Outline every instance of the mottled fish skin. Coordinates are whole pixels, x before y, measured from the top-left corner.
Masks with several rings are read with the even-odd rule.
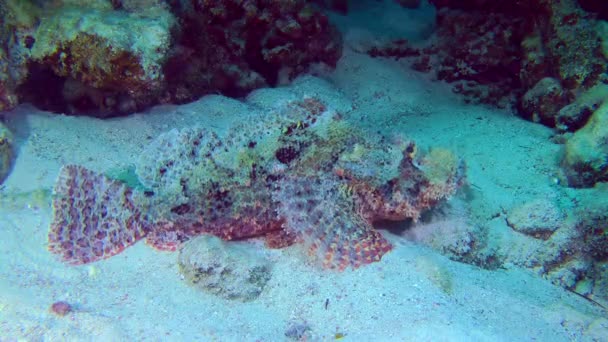
[[[53,202],[54,213],[49,233],[49,250],[70,264],[84,264],[114,256],[144,237],[149,245],[161,250],[174,251],[190,238],[202,234],[212,234],[228,241],[256,237],[266,238],[268,246],[283,247],[298,241],[304,245],[310,257],[324,268],[343,270],[379,261],[393,247],[373,226],[374,221],[417,219],[420,213],[452,195],[462,182],[463,174],[448,153],[434,153],[442,159],[429,161],[414,159],[412,144],[395,146],[358,132],[342,122],[340,115],[327,109],[323,103],[312,97],[287,103],[272,113],[257,118],[254,124],[240,123],[223,137],[197,127],[167,132],[150,145],[140,160],[136,172],[144,189],[133,189],[123,183],[76,165],[63,166],[57,181]],[[431,169],[442,163],[439,171]]]

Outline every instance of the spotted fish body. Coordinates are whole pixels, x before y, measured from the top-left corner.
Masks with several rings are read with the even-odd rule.
[[[417,219],[421,213],[454,193],[462,181],[462,168],[456,161],[439,154],[443,160],[414,159],[411,155],[412,144],[392,145],[379,138],[369,137],[354,129],[321,102],[311,97],[300,101],[288,103],[247,123],[237,125],[222,137],[201,128],[188,128],[180,131],[174,130],[161,135],[145,152],[137,165],[136,172],[141,186],[134,188],[79,166],[69,165],[62,168],[56,185],[53,203],[54,215],[49,234],[49,249],[69,264],[83,264],[103,259],[119,253],[142,238],[153,247],[163,250],[175,250],[191,237],[201,234],[212,234],[228,240],[262,237],[270,247],[281,247],[295,243],[304,245],[310,257],[324,267],[342,270],[378,261],[393,247],[373,226],[374,221]],[[451,164],[441,166],[440,178],[436,169],[442,162]]]

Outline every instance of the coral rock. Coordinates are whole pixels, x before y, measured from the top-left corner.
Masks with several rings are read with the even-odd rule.
[[[562,163],[563,168],[568,178],[568,181],[571,186],[580,187],[593,186],[595,183],[608,180],[608,102],[604,102],[592,115],[584,127],[580,129],[566,142],[565,149],[565,153]]]
[[[171,30],[175,23],[174,17],[165,9],[159,6],[139,9],[137,13],[109,8],[97,8],[90,6],[65,6],[54,9],[47,9],[33,33],[35,41],[31,49],[31,60],[53,71],[55,75],[64,79],[78,82],[81,94],[80,98],[67,98],[74,104],[87,100],[90,106],[74,109],[85,111],[90,108],[106,113],[119,111],[120,97],[134,100],[138,104],[151,104],[164,85],[163,65],[166,60],[171,40]]]
[[[578,206],[575,209],[575,215],[578,219],[576,225],[576,229],[580,234],[580,241],[576,244],[577,248],[583,255],[585,260],[591,260],[604,263],[608,262],[608,217],[605,216],[608,211],[608,200],[605,195],[608,188],[608,184],[599,184],[595,187],[590,189],[579,189],[580,193]],[[606,293],[606,300],[608,300],[608,293]],[[604,281],[608,281],[607,277]]]
[[[525,116],[551,126],[567,124],[570,131],[581,127],[585,120],[584,116],[571,115],[560,123],[557,114],[563,107],[577,100],[580,94],[601,83],[606,70],[608,45],[605,41],[606,24],[597,21],[595,17],[580,7],[576,0],[551,1],[541,0],[526,1],[448,0],[431,0],[438,9],[436,38],[421,47],[395,43],[369,49],[369,53],[376,56],[388,56],[411,58],[413,67],[417,70],[436,73],[437,78],[453,83],[454,92],[462,94],[467,102],[488,103],[504,107],[519,106]],[[592,5],[586,1],[579,1],[587,8],[600,11],[604,5]]]
[[[548,200],[544,199],[540,199],[526,203],[521,206],[517,207],[510,212],[507,218],[507,224],[515,230],[528,235],[538,238],[546,239],[563,224],[564,216],[562,212],[555,204]]]
[[[463,95],[467,101],[477,103],[488,103],[506,106],[514,102],[514,96],[520,89],[518,76],[520,67],[519,44],[526,31],[522,19],[506,17],[499,13],[488,13],[477,11],[465,11],[442,8],[437,12],[437,24],[436,39],[426,46],[405,46],[399,42],[395,45],[388,48],[381,47],[382,55],[405,57],[413,56],[413,65],[417,70],[434,72],[439,79],[454,83],[454,91]]]
[[[597,110],[606,99],[608,99],[608,86],[604,84],[598,84],[578,96],[575,101],[561,108],[557,114],[556,121],[556,127],[563,131],[575,131],[581,128],[588,120],[595,110]]]
[[[255,299],[261,294],[272,275],[271,263],[260,253],[254,249],[253,245],[241,244],[228,244],[215,236],[199,236],[189,241],[180,249],[178,261],[180,272],[189,284],[204,291],[226,299],[245,301],[250,301]]]
[[[522,111],[535,122],[541,122],[549,126],[555,126],[559,110],[567,103],[566,97],[559,81],[553,78],[546,77],[542,79],[532,88],[526,92],[522,99],[521,103]]]
[[[194,1],[127,0],[115,1],[11,1],[0,3],[0,38],[12,63],[7,67],[14,79],[8,83],[2,79],[5,66],[0,51],[0,110],[12,107],[17,98],[9,97],[17,88],[21,101],[27,101],[51,111],[107,117],[131,113],[159,103],[185,103],[206,94],[219,92],[231,96],[243,96],[252,90],[264,86],[281,84],[308,70],[312,65],[321,63],[334,67],[341,54],[342,45],[340,33],[329,22],[326,16],[304,0],[288,1]]]

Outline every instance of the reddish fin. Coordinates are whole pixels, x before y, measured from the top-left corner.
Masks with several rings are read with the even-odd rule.
[[[301,177],[284,180],[275,195],[275,199],[279,204],[279,215],[285,219],[285,229],[297,235],[308,248],[309,255],[316,260],[325,268],[343,270],[348,267],[357,268],[365,264],[380,261],[383,255],[392,249],[391,244],[366,220],[361,217],[356,211],[347,189],[347,185],[336,180]]]
[[[150,226],[145,216],[137,206],[135,193],[123,183],[113,180],[79,166],[69,165],[61,169],[55,188],[55,195],[53,201],[53,218],[48,236],[49,244],[48,248],[52,253],[60,255],[63,261],[73,265],[84,264],[107,258],[119,253],[142,238],[149,230]]]

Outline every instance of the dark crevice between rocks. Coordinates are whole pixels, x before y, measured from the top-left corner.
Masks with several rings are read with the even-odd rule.
[[[86,86],[76,80],[66,77],[56,75],[54,71],[40,63],[33,62],[28,64],[28,77],[17,89],[17,93],[22,102],[30,103],[41,110],[70,115],[83,115],[104,118],[120,116],[133,113],[140,109],[129,96],[113,90],[99,89]]]
[[[42,110],[61,113],[66,112],[68,105],[64,99],[62,90],[65,82],[65,78],[55,75],[53,71],[38,63],[34,63],[29,65],[28,79],[17,88],[17,93],[22,102],[28,102]]]

